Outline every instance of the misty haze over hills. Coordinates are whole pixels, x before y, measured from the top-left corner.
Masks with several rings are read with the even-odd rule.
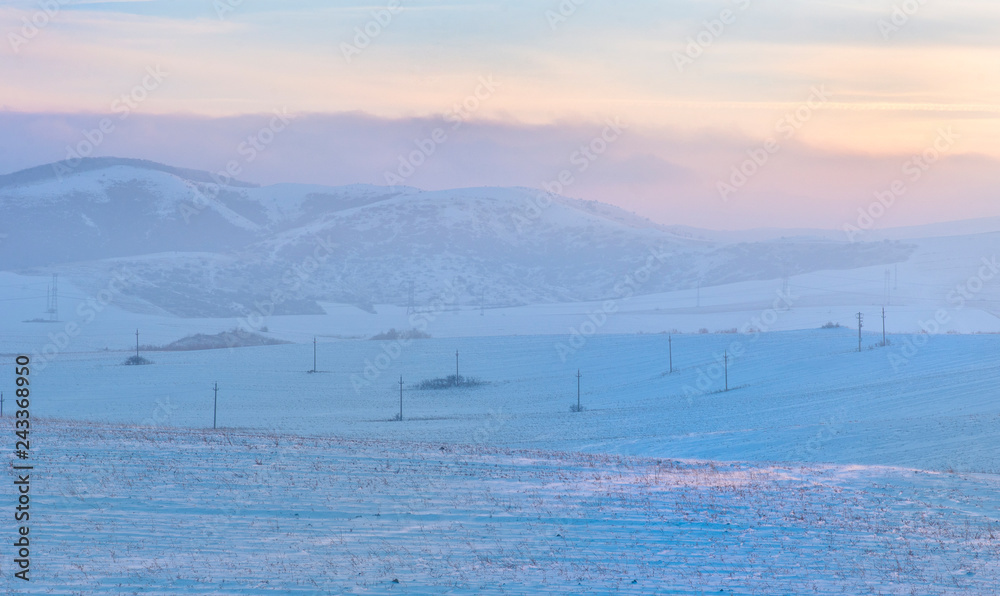
[[[830,232],[715,232],[657,224],[611,205],[543,194],[527,188],[473,188],[431,192],[364,185],[336,187],[296,184],[261,186],[233,181],[220,188],[209,174],[140,160],[95,157],[72,164],[50,164],[0,177],[0,232],[8,236],[0,245],[0,269],[33,275],[60,272],[82,288],[100,288],[114,271],[127,267],[137,280],[124,293],[145,303],[149,309],[187,317],[236,316],[281,289],[274,314],[322,314],[318,301],[351,304],[371,311],[377,304],[422,305],[447,296],[458,304],[516,305],[597,300],[619,297],[624,293],[649,294],[748,281],[778,279],[819,270],[842,270],[905,262],[917,247],[906,241],[851,242]],[[317,256],[323,264],[310,271]]]

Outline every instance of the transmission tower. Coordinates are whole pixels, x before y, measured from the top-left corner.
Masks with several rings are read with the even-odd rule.
[[[414,282],[410,281],[408,291],[407,314],[413,314],[415,311],[414,286]]]

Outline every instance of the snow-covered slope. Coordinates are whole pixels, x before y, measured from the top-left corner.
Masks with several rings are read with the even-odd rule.
[[[321,313],[318,302],[350,303],[371,310],[375,304],[426,305],[445,300],[450,303],[507,305],[619,298],[624,293],[646,294],[754,280],[774,279],[817,270],[846,269],[905,261],[914,248],[906,243],[852,243],[815,239],[731,243],[693,238],[609,205],[546,195],[525,188],[479,188],[429,192],[361,185],[331,188],[312,185],[283,184],[264,187],[232,182],[220,188],[209,175],[136,160],[86,160],[70,171],[58,164],[0,177],[0,232],[8,235],[0,245],[0,270],[62,273],[81,287],[97,290],[116,272],[127,270],[136,281],[123,292],[173,314],[191,317],[242,315],[278,293],[274,312],[292,314]]]

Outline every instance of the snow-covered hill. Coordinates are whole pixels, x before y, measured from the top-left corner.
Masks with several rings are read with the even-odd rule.
[[[138,160],[103,158],[84,160],[69,170],[67,164],[53,164],[0,177],[0,232],[8,235],[0,245],[0,269],[37,274],[59,272],[87,291],[99,291],[115,273],[126,269],[135,281],[122,291],[152,308],[187,317],[246,315],[260,302],[272,302],[276,314],[320,314],[319,302],[354,304],[370,311],[375,304],[424,305],[436,303],[509,305],[598,300],[785,277],[820,270],[851,269],[906,261],[915,248],[904,242],[853,243],[823,239],[728,242],[663,226],[609,205],[546,195],[525,188],[477,188],[430,192],[363,185],[340,187],[288,184],[261,187],[233,181],[219,187],[211,175]]]

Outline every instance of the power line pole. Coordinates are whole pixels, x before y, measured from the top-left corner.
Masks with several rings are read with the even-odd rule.
[[[457,349],[455,354],[456,358],[456,381],[457,383],[460,377],[459,374],[459,352]]]
[[[58,274],[53,274],[51,287],[49,288],[48,297],[48,301],[46,311],[49,315],[49,321],[58,321]]]
[[[671,375],[673,370],[672,365],[672,334],[668,335],[668,339],[669,361],[669,372]]]
[[[885,309],[883,306],[882,311],[882,334],[883,336],[882,347],[886,347],[886,322],[885,324],[886,318]]]
[[[401,375],[400,377],[399,384],[400,388],[399,401],[400,407],[399,416],[399,420],[402,421],[403,419],[403,379]]]
[[[0,391],[0,417],[3,417],[3,404],[4,400],[2,391],[1,393]]]
[[[136,335],[136,357],[138,360],[139,356],[139,331],[137,328]]]
[[[580,390],[581,386],[580,381],[582,375],[581,374],[579,368],[576,376],[578,380],[578,396],[577,407],[576,411],[578,412],[582,411],[580,397],[581,392]]]
[[[863,316],[862,312],[857,313],[858,325],[858,351],[861,352],[862,350],[862,338]]]
[[[724,365],[725,375],[725,391],[728,392],[728,349],[724,353],[724,359],[725,367]]]
[[[314,364],[313,369],[309,372],[313,372],[313,373],[317,372],[317,340],[315,336],[314,337]]]
[[[219,383],[215,382],[214,389],[214,393],[213,418],[213,429],[217,429],[217,404],[218,384]]]

